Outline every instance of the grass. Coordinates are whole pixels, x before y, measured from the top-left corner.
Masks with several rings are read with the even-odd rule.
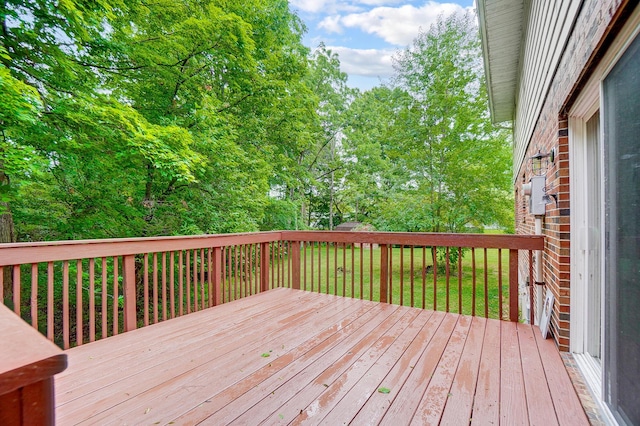
[[[448,280],[445,271],[445,254],[441,252],[441,258],[437,260],[438,270],[434,281],[432,253],[430,248],[395,247],[389,251],[390,263],[389,302],[396,304],[469,314],[473,313],[474,291],[475,287],[475,313],[484,317],[485,307],[490,318],[499,318],[499,302],[498,249],[465,249],[462,254],[462,275],[458,274],[457,260],[449,265],[450,274]],[[316,244],[305,248],[301,254],[301,289],[377,301],[380,295],[380,248],[363,248],[347,246],[320,245]],[[502,294],[503,306],[507,306],[508,296],[508,250],[502,250]],[[285,267],[281,275],[286,278],[290,271]],[[475,257],[475,284],[473,271]],[[485,289],[485,269],[486,271],[486,292]],[[503,316],[507,315],[506,308]]]

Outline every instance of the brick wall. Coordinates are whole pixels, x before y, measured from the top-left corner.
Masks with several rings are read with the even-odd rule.
[[[555,149],[557,155],[554,164],[550,164],[546,175],[548,192],[558,194],[557,203],[548,204],[543,224],[543,232],[546,236],[545,250],[543,254],[543,280],[546,284],[545,291],[552,291],[556,300],[550,330],[560,349],[569,351],[570,311],[570,209],[568,121],[566,114],[590,76],[590,72],[594,68],[638,1],[612,0],[584,0],[574,28],[548,91],[526,153],[526,159],[539,151],[545,153]],[[517,233],[530,234],[534,233],[534,217],[528,213],[528,204],[521,190],[523,182],[528,182],[531,175],[530,161],[524,160],[515,183],[516,197],[515,212]],[[528,275],[528,259],[521,259],[524,276]]]

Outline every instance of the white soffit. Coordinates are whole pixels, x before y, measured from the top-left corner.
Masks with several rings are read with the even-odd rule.
[[[477,0],[481,40],[482,40],[483,56],[492,121],[496,123],[513,120],[515,111],[516,95],[520,65],[521,48],[525,30],[525,6],[526,0]]]

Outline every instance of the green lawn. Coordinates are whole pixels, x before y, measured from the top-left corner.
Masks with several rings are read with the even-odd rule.
[[[444,272],[444,252],[438,262],[439,266],[435,286],[430,248],[417,247],[413,249],[396,247],[389,251],[391,268],[390,279],[390,302],[407,306],[425,307],[430,309],[447,310],[447,301],[451,312],[459,312],[459,302],[462,306],[462,313],[471,314],[472,310],[474,282],[473,277],[473,258],[475,257],[475,275],[476,313],[484,316],[485,304],[485,249],[476,249],[474,254],[470,248],[463,251],[462,264],[462,275],[458,275],[458,261],[450,264],[450,275],[448,281]],[[359,247],[338,247],[322,244],[320,248],[316,245],[304,248],[301,254],[301,288],[314,291],[366,299],[379,300],[380,248],[371,249],[366,247],[361,251]],[[499,318],[498,264],[498,249],[488,249],[486,253],[487,299],[487,309],[490,318]],[[502,250],[502,292],[503,306],[508,305],[508,250]],[[281,276],[288,277],[289,271],[286,266]],[[436,302],[434,306],[434,292]]]

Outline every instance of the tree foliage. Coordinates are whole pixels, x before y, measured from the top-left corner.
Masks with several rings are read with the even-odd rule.
[[[2,128],[4,139],[1,168],[9,188],[4,199],[15,217],[21,240],[153,235],[257,230],[264,217],[264,206],[269,203],[269,188],[295,172],[296,156],[309,142],[307,122],[312,121],[315,109],[304,100],[308,92],[302,80],[307,70],[307,49],[300,43],[304,27],[283,0],[260,0],[241,2],[190,0],[178,3],[162,0],[154,2],[98,2],[33,0],[29,2],[5,1],[2,7]]]
[[[379,112],[377,121],[383,134],[376,133],[373,146],[362,151],[368,156],[370,152],[384,152],[383,168],[386,178],[378,178],[378,187],[383,189],[383,196],[378,200],[374,220],[380,229],[400,231],[460,232],[471,226],[498,225],[512,227],[509,160],[511,153],[507,133],[492,126],[487,107],[487,97],[481,72],[479,39],[472,15],[454,15],[440,20],[429,31],[419,35],[411,47],[397,55],[395,63],[396,75],[393,85],[394,99],[384,102],[393,105],[392,113],[372,103]],[[369,136],[359,136],[358,145]]]
[[[202,0],[168,1],[5,0],[0,7],[0,241],[94,238],[230,232],[309,227],[330,229],[345,219],[372,223],[384,230],[459,231],[470,225],[509,224],[509,144],[506,135],[490,126],[479,62],[477,32],[469,15],[443,19],[397,57],[395,82],[362,93],[349,87],[337,55],[322,44],[311,53],[301,42],[305,27],[285,0]]]

